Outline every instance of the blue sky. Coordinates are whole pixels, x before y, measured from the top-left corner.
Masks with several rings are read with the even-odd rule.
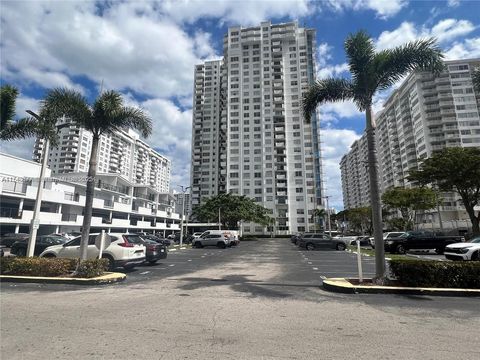
[[[349,33],[362,29],[369,31],[379,50],[423,37],[436,36],[448,59],[480,57],[480,1],[338,0],[312,1],[306,0],[244,1],[197,0],[159,1],[9,1],[1,0],[0,73],[1,83],[13,83],[22,91],[17,104],[17,114],[22,117],[27,109],[36,109],[46,89],[59,86],[75,88],[89,99],[97,97],[102,80],[105,88],[121,91],[129,105],[140,106],[150,113],[154,121],[154,134],[146,141],[172,160],[172,188],[189,183],[191,125],[191,111],[194,65],[206,59],[219,58],[222,54],[222,37],[230,25],[251,26],[268,19],[275,23],[297,20],[300,25],[317,29],[317,77],[344,76],[348,74],[342,43]],[[341,157],[364,130],[364,118],[351,103],[323,105],[321,110],[325,179],[328,194],[332,196],[332,204],[338,209],[342,208],[340,174],[338,166]],[[1,151],[27,158],[31,158],[33,139],[1,144]],[[388,91],[375,98],[375,110],[381,109],[382,101],[389,95]]]

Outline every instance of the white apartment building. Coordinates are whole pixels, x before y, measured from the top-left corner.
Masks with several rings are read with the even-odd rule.
[[[192,133],[192,207],[199,205],[203,198],[225,192],[253,197],[256,202],[269,209],[276,222],[273,230],[254,224],[243,224],[243,232],[261,234],[274,230],[278,234],[307,231],[313,227],[312,211],[322,204],[321,170],[319,136],[316,115],[309,124],[304,121],[301,108],[302,95],[315,80],[315,30],[302,28],[295,22],[282,24],[263,22],[260,26],[247,28],[231,27],[224,38],[224,59],[199,65],[195,68],[195,86]]]
[[[184,216],[189,216],[191,213],[191,194],[187,192],[186,193],[180,192],[175,192],[174,190],[173,195],[175,199],[175,213],[182,214],[182,209],[184,212]],[[184,208],[183,205],[184,201],[185,203]]]
[[[139,134],[129,128],[128,132],[121,130],[112,134],[102,135],[100,139],[97,170],[98,174],[118,174],[133,183],[151,186],[160,192],[169,192],[171,161],[154,150],[140,138]],[[49,152],[48,165],[54,175],[64,174],[74,172],[87,172],[90,156],[92,137],[91,132],[74,125],[59,129],[60,143],[58,147],[51,147]],[[44,144],[44,139],[36,139],[32,160],[39,161]],[[60,120],[59,124],[64,123],[66,120]]]
[[[93,214],[91,224],[91,232],[97,232],[103,230],[110,232],[138,232],[142,231],[167,235],[180,230],[180,215],[174,212],[175,204],[174,197],[167,193],[162,193],[150,186],[135,184],[116,174],[105,174],[96,176],[95,193],[93,204]],[[33,211],[37,192],[40,164],[6,154],[0,153],[0,234],[18,232],[28,233],[30,223],[33,217]],[[85,202],[86,178],[85,173],[72,173],[52,177],[51,170],[47,168],[46,179],[42,196],[42,203],[39,217],[40,219],[39,235],[59,232],[80,231],[83,221],[83,211]]]
[[[383,110],[376,114],[377,127],[376,132],[378,151],[381,189],[384,191],[395,186],[411,186],[407,179],[409,170],[417,168],[421,160],[430,157],[432,152],[448,147],[480,147],[480,94],[476,93],[473,88],[471,75],[474,68],[480,66],[480,59],[447,61],[445,71],[437,76],[427,72],[419,72],[410,74],[400,87],[394,91],[385,104]],[[354,164],[350,159],[357,157],[355,145],[352,149],[342,160],[341,166],[345,208],[356,207],[359,203],[353,194],[365,192],[365,186],[349,179],[362,172],[362,163]],[[441,215],[443,222],[454,223],[468,218],[459,201],[459,196],[454,193],[443,194],[442,211]],[[435,226],[439,225],[438,213],[433,212],[424,220]],[[366,158],[366,146],[361,152]]]

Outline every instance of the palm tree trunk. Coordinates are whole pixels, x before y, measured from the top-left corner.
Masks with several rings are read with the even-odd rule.
[[[82,235],[80,247],[80,257],[81,261],[86,260],[87,258],[87,250],[90,230],[92,214],[94,194],[96,172],[99,140],[99,136],[94,135],[92,140],[91,153],[89,164],[88,176],[86,190],[86,198],[84,210],[84,215],[82,229]]]
[[[368,165],[370,185],[370,194],[373,217],[373,229],[375,244],[375,246],[376,280],[382,282],[385,276],[385,257],[383,237],[383,227],[379,185],[377,152],[376,147],[375,128],[372,117],[372,111],[371,106],[368,106],[366,110],[366,128],[368,152]]]

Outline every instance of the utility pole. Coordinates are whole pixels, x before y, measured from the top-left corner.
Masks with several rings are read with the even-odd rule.
[[[219,207],[218,212],[218,222],[219,230],[221,230],[221,207]]]
[[[326,203],[327,219],[327,229],[330,236],[331,236],[331,223],[330,218],[329,201],[329,197],[331,196],[324,196],[322,197],[326,199]]]
[[[177,185],[182,188],[181,189],[183,195],[182,196],[182,207],[181,222],[180,241],[179,243],[180,247],[183,245],[183,223],[184,219],[185,203],[185,194],[188,189],[190,189],[190,187],[185,187],[182,185]]]

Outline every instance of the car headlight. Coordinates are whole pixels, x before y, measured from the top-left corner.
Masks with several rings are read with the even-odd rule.
[[[459,251],[461,251],[461,253],[467,253],[470,249],[470,247],[465,247],[467,248],[463,248]]]
[[[385,242],[389,245],[395,244],[394,243],[394,241],[389,241],[391,240]]]

